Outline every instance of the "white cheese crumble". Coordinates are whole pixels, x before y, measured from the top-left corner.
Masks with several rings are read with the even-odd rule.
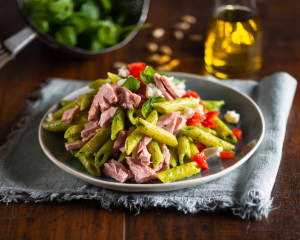
[[[46,119],[47,122],[50,122],[55,120],[54,115],[53,117],[53,113],[49,113]]]
[[[120,87],[126,80],[126,79],[122,79],[118,81],[117,83]]]
[[[154,85],[156,84],[149,83],[151,84],[147,84],[146,89],[146,96],[148,99],[156,96],[162,96],[162,92]]]
[[[128,69],[124,66],[119,69],[118,70],[118,75],[122,77],[123,78],[127,78],[130,74]]]
[[[201,115],[205,115],[204,114],[203,106],[201,105],[199,105],[198,108],[197,108],[193,110]]]
[[[238,123],[240,118],[240,114],[236,113],[236,111],[234,110],[232,111],[227,111],[225,115],[224,116],[225,120],[229,123],[233,123],[236,124]]]
[[[183,94],[186,93],[186,89],[185,91],[186,87],[186,86],[184,82],[182,82],[177,85],[176,86]]]
[[[207,159],[208,159],[214,156],[218,156],[221,151],[222,153],[223,149],[222,147],[215,147],[213,148],[207,148],[203,150],[204,153]]]
[[[194,116],[195,111],[193,110],[196,110],[191,108],[187,107],[181,111],[181,116],[185,118],[185,119],[189,119]]]

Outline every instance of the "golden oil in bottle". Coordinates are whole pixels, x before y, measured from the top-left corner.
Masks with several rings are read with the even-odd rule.
[[[204,58],[206,70],[211,74],[219,78],[246,78],[256,73],[262,67],[262,31],[258,16],[250,9],[251,8],[233,5],[228,5],[218,8],[211,20],[207,34],[205,45],[205,56]]]

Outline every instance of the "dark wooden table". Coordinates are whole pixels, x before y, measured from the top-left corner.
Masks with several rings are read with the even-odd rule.
[[[299,189],[300,169],[299,159],[300,155],[300,127],[299,123],[300,115],[300,95],[298,89],[289,118],[283,151],[281,164],[272,193],[274,210],[267,219],[260,221],[253,219],[243,220],[229,212],[185,214],[175,209],[154,209],[142,210],[140,214],[135,217],[135,211],[131,211],[118,207],[113,207],[111,211],[103,209],[97,201],[76,201],[60,203],[56,201],[40,203],[18,203],[0,204],[0,239],[162,239],[300,239],[300,193]],[[26,98],[29,93],[35,90],[38,85],[50,77],[56,77],[85,80],[98,78],[106,76],[106,71],[114,71],[111,64],[117,61],[129,62],[144,61],[148,55],[144,45],[151,40],[151,29],[142,31],[126,46],[112,53],[105,54],[93,59],[85,60],[62,56],[51,50],[38,41],[34,42],[20,53],[15,60],[0,70],[0,145],[5,143],[11,127],[19,120],[26,105]],[[259,0],[258,4],[264,31],[264,66],[257,79],[278,71],[285,71],[300,80],[300,2],[295,0],[274,1]],[[187,32],[204,34],[212,11],[212,1],[186,0],[163,0],[151,0],[151,4],[148,19],[156,27],[164,27],[168,33],[156,43],[169,45],[174,50],[174,57],[178,58],[183,62],[174,70],[199,74],[204,74],[203,61],[203,42],[199,43],[190,42],[186,39],[180,42],[173,40],[171,29],[174,22],[178,21],[182,14],[191,14],[197,17],[197,23]],[[18,14],[16,3],[11,0],[0,0],[0,38],[5,39],[26,25]]]

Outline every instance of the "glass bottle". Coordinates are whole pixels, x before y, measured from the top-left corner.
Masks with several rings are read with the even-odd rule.
[[[214,12],[210,22],[205,43],[205,55],[204,60],[206,70],[211,74],[219,78],[246,78],[256,73],[262,67],[262,31],[260,22],[257,13],[255,0],[216,0],[215,5]]]

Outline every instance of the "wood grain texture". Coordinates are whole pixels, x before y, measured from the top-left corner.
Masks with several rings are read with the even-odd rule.
[[[299,123],[300,115],[300,96],[298,87],[288,122],[281,164],[272,193],[273,205],[276,209],[270,213],[269,218],[258,221],[253,219],[243,220],[235,216],[230,212],[185,214],[173,208],[167,209],[162,208],[143,210],[139,215],[121,208],[115,208],[111,211],[104,210],[97,201],[75,201],[60,203],[55,202],[36,203],[20,203],[0,204],[0,239],[134,239],[294,239],[300,239],[300,195],[299,191],[300,173],[299,155],[300,151],[300,127]],[[141,30],[129,44],[114,52],[105,54],[92,59],[85,60],[60,55],[36,40],[20,53],[16,59],[0,70],[0,100],[1,104],[0,113],[0,145],[5,142],[11,128],[20,118],[26,106],[27,95],[32,92],[49,77],[57,77],[82,80],[90,80],[105,76],[107,71],[114,71],[111,64],[116,61],[129,62],[144,61],[149,55],[145,49],[145,44],[151,40],[151,29]],[[300,33],[299,28],[300,2],[295,0],[279,1],[257,0],[264,31],[264,63],[262,71],[254,78],[258,79],[278,71],[285,71],[300,80]],[[173,49],[173,57],[181,59],[181,64],[173,70],[198,74],[206,74],[203,65],[203,42],[197,43],[186,40],[178,41],[173,39],[172,32],[172,24],[180,19],[182,14],[191,14],[197,17],[197,22],[185,34],[196,33],[205,34],[212,9],[212,1],[186,0],[175,1],[169,0],[151,0],[151,4],[148,19],[156,27],[164,27],[167,31],[163,39],[155,40],[159,45],[166,44]],[[9,0],[0,0],[0,38],[5,39],[26,25],[18,14],[16,2]]]

